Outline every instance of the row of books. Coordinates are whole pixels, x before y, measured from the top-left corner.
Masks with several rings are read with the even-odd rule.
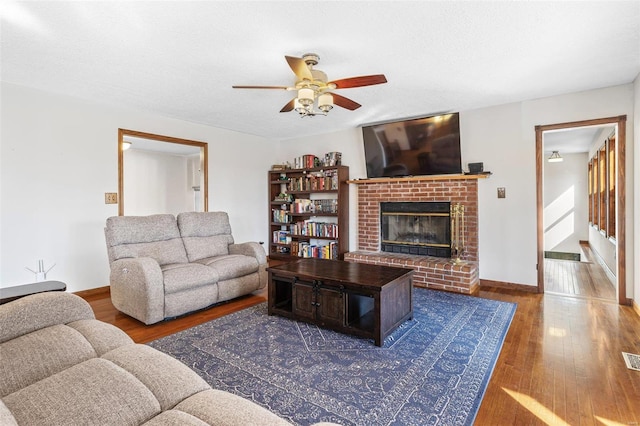
[[[319,175],[310,175],[298,177],[291,177],[287,186],[289,191],[311,191],[334,190],[338,189],[339,184],[337,170],[328,170]]]
[[[316,167],[320,165],[319,158],[314,155],[305,155],[298,157],[294,158],[294,169],[312,168]]]
[[[299,222],[290,225],[290,232],[294,235],[309,236],[333,238],[338,238],[338,225],[334,223],[329,223],[309,221],[305,221]]]
[[[337,213],[338,209],[338,204],[336,199],[317,200],[303,199],[296,199],[290,206],[290,211],[293,213]]]
[[[290,244],[292,241],[291,235],[289,231],[277,230],[278,231],[273,231],[273,243],[280,244]]]
[[[273,214],[273,222],[280,223],[290,223],[291,221],[291,216],[289,215],[289,211],[280,209],[281,210],[275,209],[272,210]]]
[[[317,245],[306,242],[297,242],[292,242],[291,253],[300,257],[307,258],[337,259],[338,259],[338,246],[336,242],[331,242],[324,245]]]

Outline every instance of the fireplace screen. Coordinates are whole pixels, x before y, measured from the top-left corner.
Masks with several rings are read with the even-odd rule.
[[[380,205],[381,216],[380,220],[381,230],[381,250],[388,252],[445,257],[451,257],[450,202],[387,202]]]

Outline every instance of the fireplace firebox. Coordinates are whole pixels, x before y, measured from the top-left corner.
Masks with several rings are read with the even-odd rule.
[[[450,202],[381,202],[380,210],[381,250],[387,252],[451,258],[451,229]]]

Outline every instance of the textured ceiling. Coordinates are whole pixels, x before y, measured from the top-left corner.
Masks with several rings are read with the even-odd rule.
[[[552,2],[355,1],[225,2],[218,1],[20,2],[3,0],[1,43],[2,81],[147,111],[165,116],[280,140],[338,131],[370,123],[448,111],[459,111],[628,83],[640,73],[640,1]],[[296,113],[278,113],[292,97],[291,91],[231,89],[232,85],[291,85],[295,79],[283,55],[300,56],[310,51],[321,55],[318,67],[332,80],[354,76],[384,73],[388,84],[336,91],[364,105],[355,112],[336,107],[327,117],[300,118]]]

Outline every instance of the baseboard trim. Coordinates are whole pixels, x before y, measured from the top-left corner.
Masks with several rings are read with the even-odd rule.
[[[640,317],[640,304],[636,303],[632,298],[631,300],[631,304],[636,314]]]
[[[522,291],[530,293],[538,293],[538,289],[537,286],[533,286],[506,282],[480,279],[480,288],[485,287],[494,287]]]
[[[85,299],[93,297],[110,297],[110,286],[103,286],[105,287],[100,287],[92,289],[84,290],[73,293]]]

